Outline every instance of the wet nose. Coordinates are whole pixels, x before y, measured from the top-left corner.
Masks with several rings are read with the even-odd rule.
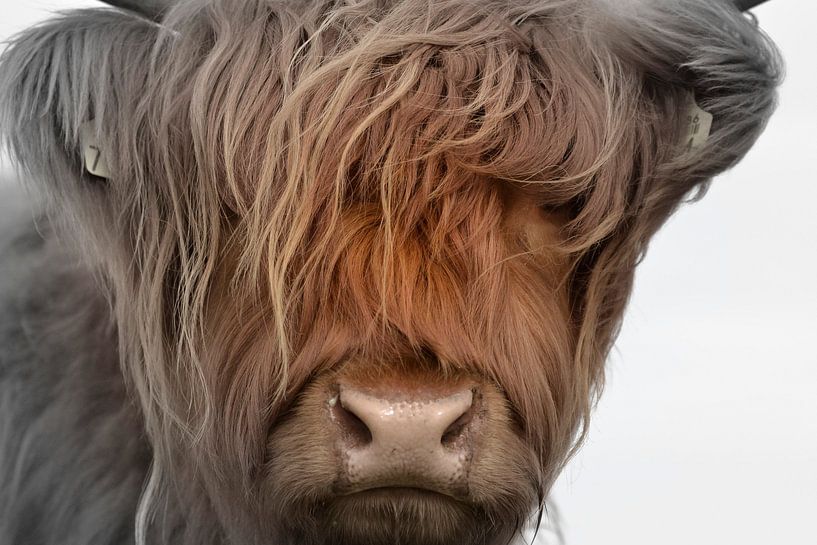
[[[463,388],[436,395],[394,391],[372,393],[353,387],[341,385],[338,394],[329,400],[330,412],[338,433],[338,443],[342,461],[344,485],[351,491],[385,487],[402,487],[423,488],[454,495],[464,492],[469,464],[471,460],[476,414],[474,388]]]

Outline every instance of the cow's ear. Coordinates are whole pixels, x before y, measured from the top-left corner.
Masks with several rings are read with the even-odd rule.
[[[144,18],[120,10],[100,9],[71,12],[28,30],[14,38],[0,58],[0,130],[7,148],[21,169],[24,178],[54,197],[61,206],[72,201],[84,202],[96,195],[103,195],[127,168],[133,168],[132,159],[120,160],[131,143],[119,135],[134,133],[134,124],[138,122],[139,102],[147,90],[160,27]]]
[[[609,31],[610,47],[629,65],[637,67],[643,81],[640,114],[642,119],[649,120],[653,132],[646,138],[652,145],[652,184],[643,192],[638,214],[650,216],[651,223],[658,226],[685,197],[702,194],[711,178],[736,164],[749,150],[764,128],[776,105],[776,90],[782,78],[782,62],[775,46],[759,28],[754,17],[742,13],[732,0],[658,0],[626,3],[630,9],[614,18],[618,27]]]

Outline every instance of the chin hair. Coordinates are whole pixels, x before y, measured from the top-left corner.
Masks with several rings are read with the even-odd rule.
[[[398,497],[394,491],[383,491],[375,489],[316,503],[310,510],[312,517],[282,531],[286,536],[280,542],[289,545],[500,545],[509,543],[519,525],[512,517],[491,512],[486,508],[465,502],[437,493],[411,489],[401,491]]]

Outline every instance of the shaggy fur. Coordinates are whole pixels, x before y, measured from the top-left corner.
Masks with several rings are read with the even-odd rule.
[[[506,543],[543,502],[554,479],[581,439],[631,287],[633,272],[652,236],[686,197],[702,195],[710,178],[739,161],[758,136],[772,110],[781,68],[776,50],[752,23],[726,1],[472,0],[193,0],[177,3],[158,24],[125,12],[103,9],[71,12],[17,36],[0,60],[0,128],[27,181],[48,198],[49,221],[17,222],[3,234],[0,309],[0,543],[85,543],[433,545]],[[321,391],[339,375],[398,379],[406,369],[432,380],[468,376],[482,380],[493,403],[488,437],[471,472],[469,499],[463,502],[419,497],[357,502],[333,496],[334,465],[318,412]],[[112,177],[105,181],[84,173],[80,158],[79,127],[90,119],[104,145]],[[711,138],[701,150],[679,144],[692,95],[715,118]]]

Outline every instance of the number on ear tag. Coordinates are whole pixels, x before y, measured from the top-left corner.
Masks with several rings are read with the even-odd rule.
[[[713,118],[712,114],[702,109],[696,102],[691,95],[686,116],[687,127],[683,135],[683,148],[685,152],[689,152],[697,150],[703,147],[706,143],[710,135]]]
[[[80,141],[82,148],[82,152],[84,167],[87,172],[95,176],[106,179],[110,178],[110,173],[103,148],[98,141],[93,122],[86,122],[80,128]]]

